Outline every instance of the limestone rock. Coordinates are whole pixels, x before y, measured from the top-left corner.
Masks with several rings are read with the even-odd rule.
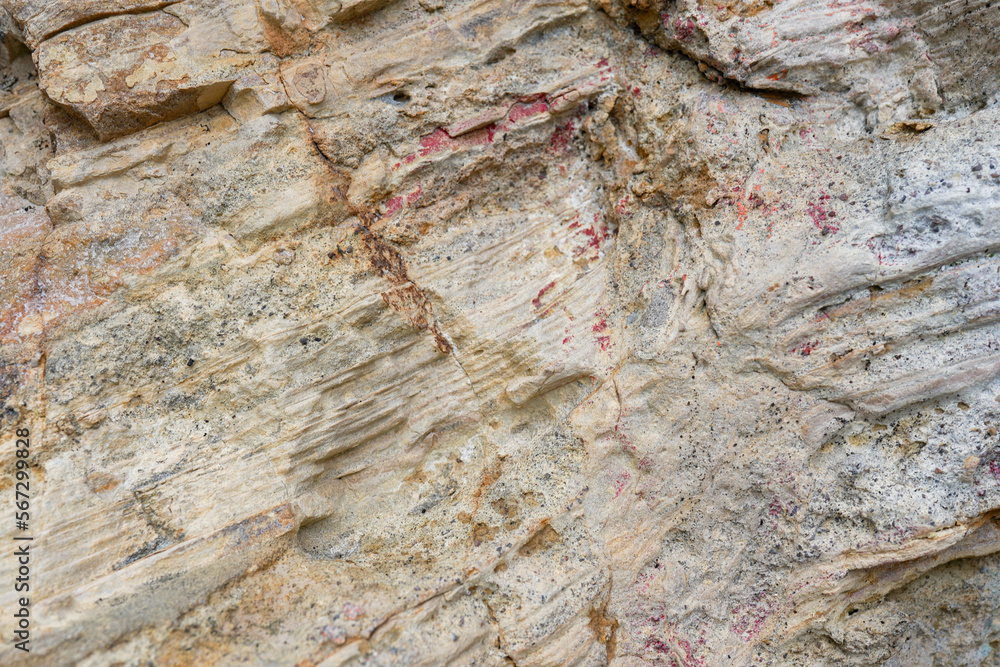
[[[32,651],[0,646],[3,665],[582,665],[708,667],[739,665],[995,665],[1000,658],[1000,262],[998,6],[988,3],[628,0],[115,0],[0,0],[0,471],[12,480],[15,429],[31,429]],[[19,597],[9,586],[0,596],[7,620]],[[16,560],[0,558],[0,581],[14,580]],[[12,481],[3,484],[3,511],[14,512]],[[0,540],[25,534],[5,519]]]
[[[124,134],[167,120],[204,110],[219,103],[234,80],[254,65],[267,43],[252,5],[239,2],[205,2],[185,2],[150,12],[114,15],[73,28],[42,41],[35,52],[43,91],[55,102],[83,118],[103,140]]]

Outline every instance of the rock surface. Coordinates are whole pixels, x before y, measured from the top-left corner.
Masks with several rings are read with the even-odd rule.
[[[3,507],[13,513],[14,429],[31,428],[34,544],[31,653],[15,650],[5,627],[0,663],[22,665],[585,665],[703,667],[738,665],[1000,665],[1000,104],[1000,3],[914,0],[0,0],[0,418]],[[0,607],[8,620],[19,597],[5,584]],[[14,580],[17,561],[3,557],[0,581]],[[19,534],[5,518],[0,540]]]

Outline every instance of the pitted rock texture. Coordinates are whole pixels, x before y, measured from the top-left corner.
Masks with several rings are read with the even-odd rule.
[[[32,652],[0,647],[3,665],[335,665],[1000,666],[1000,66],[1000,3],[911,0],[0,0],[0,428],[5,444],[19,427],[34,434]],[[0,557],[0,581],[13,581],[16,560]],[[0,606],[9,620],[18,594],[5,587]],[[3,506],[12,512],[12,478],[3,473]],[[14,446],[3,445],[0,469],[13,470]],[[11,543],[15,526],[0,521],[0,540]]]

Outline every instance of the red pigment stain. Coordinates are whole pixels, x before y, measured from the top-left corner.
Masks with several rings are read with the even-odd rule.
[[[696,651],[688,640],[674,636],[670,631],[667,638],[669,643],[661,638],[656,636],[649,637],[645,643],[645,649],[668,656],[670,667],[708,667],[704,659],[696,655]],[[698,643],[704,645],[703,640]]]
[[[763,594],[758,593],[745,605],[737,605],[732,612],[735,617],[732,626],[733,632],[741,641],[748,642],[756,638],[761,634],[764,625],[773,612],[773,605],[764,598]]]
[[[596,339],[602,351],[609,351],[611,347],[611,341],[609,336],[601,336]]]
[[[417,152],[404,157],[399,164],[393,165],[393,171],[402,164],[407,165],[415,161],[417,157],[424,157],[443,151],[486,145],[494,142],[497,131],[510,129],[517,121],[550,111],[550,105],[543,93],[522,98],[514,103],[503,120],[453,138],[444,128],[439,127],[429,134],[421,138]],[[573,131],[570,126],[567,131]]]
[[[553,133],[550,143],[552,150],[557,152],[564,151],[568,148],[572,135],[576,128],[574,120],[570,119],[565,123],[561,125],[557,125]]]
[[[619,215],[624,216],[629,216],[633,213],[628,209],[629,204],[631,203],[631,199],[627,196],[619,200],[616,206],[616,211]]]
[[[541,300],[544,295],[556,285],[554,281],[548,284],[539,290],[537,297],[532,300],[533,306],[537,309],[541,307]]]
[[[394,197],[387,201],[384,206],[384,216],[390,217],[400,212],[405,207],[411,206],[418,201],[422,193],[422,187],[418,185],[417,188],[404,196],[403,195]]]
[[[657,637],[650,637],[647,641],[645,647],[647,649],[651,649],[659,653],[670,655],[672,652],[671,647],[661,639]]]
[[[631,479],[631,474],[627,471],[623,471],[617,475],[613,483],[615,491],[614,498],[618,498],[624,489],[627,483]]]
[[[627,417],[631,411],[630,409],[623,409],[617,423],[614,425],[614,437],[618,442],[623,453],[637,454],[637,447],[632,442],[630,431],[631,431],[630,424],[631,420]]]
[[[894,264],[885,260],[882,251],[882,238],[876,241],[875,237],[871,237],[865,244],[877,259],[880,266]],[[876,244],[878,247],[876,250]]]
[[[992,461],[988,463],[988,468],[990,472],[994,477],[998,484],[1000,484],[1000,462],[996,461]]]
[[[632,92],[633,96],[637,99],[641,99],[642,94],[641,90],[639,86],[635,86],[634,88],[633,86]]]
[[[513,106],[508,115],[508,121],[512,123],[549,111],[549,105],[545,100],[540,100],[532,103],[517,103]]]
[[[394,215],[402,209],[403,199],[401,196],[396,196],[388,201],[385,206],[385,213],[388,217]]]
[[[589,251],[599,251],[602,245],[611,235],[610,230],[606,224],[595,221],[591,226],[584,228],[578,233],[588,238],[584,245],[576,248],[573,254],[577,259]]]
[[[799,354],[804,357],[808,356],[819,347],[819,341],[807,342],[792,348],[792,353]]]
[[[421,139],[419,153],[421,157],[450,148],[454,147],[454,140],[441,128],[435,129],[435,131]]]
[[[520,98],[511,105],[504,118],[474,131],[458,133],[453,137],[445,128],[440,127],[420,139],[418,150],[392,166],[393,172],[403,165],[412,164],[417,158],[448,150],[456,150],[493,143],[498,132],[505,132],[512,129],[519,121],[545,113],[553,113],[563,110],[558,107],[560,99],[550,100],[545,93],[538,93]],[[565,151],[576,128],[575,120],[571,119],[565,123],[556,126],[551,139],[551,147],[554,152]],[[607,67],[607,62],[602,59],[597,65]],[[583,88],[595,85],[584,83]],[[461,126],[461,122],[448,127]]]
[[[562,342],[564,345],[569,343],[569,342],[573,340],[574,337],[572,336],[566,336],[568,337],[564,338]]]
[[[364,609],[360,606],[348,603],[343,606],[342,613],[348,620],[356,620],[365,615]]]
[[[637,577],[634,586],[637,592],[641,595],[645,596],[648,592],[649,586],[656,576],[656,572],[642,572]],[[658,566],[656,569],[660,569]]]
[[[876,40],[880,37],[873,30],[864,30],[863,25],[860,21],[855,21],[847,24],[847,32],[858,36],[849,41],[848,45],[855,50],[860,48],[870,54],[877,53],[882,50]],[[899,29],[891,27],[885,31],[883,36],[887,38],[886,41],[890,41],[899,35]]]
[[[689,41],[693,37],[696,24],[692,19],[683,20],[679,18],[674,22],[674,27],[676,31],[676,38],[680,41]]]
[[[783,69],[781,72],[768,76],[767,79],[773,81],[778,81],[784,79],[787,75],[789,69]]]
[[[837,233],[841,229],[831,220],[836,217],[836,211],[828,211],[824,205],[826,201],[830,199],[830,195],[824,194],[819,197],[819,204],[811,201],[807,203],[807,211],[817,228],[819,228],[824,235]]]
[[[601,332],[607,329],[608,325],[607,324],[606,319],[602,318],[599,322],[593,325],[592,331],[597,332]]]
[[[454,139],[442,128],[438,128],[430,134],[420,139],[420,147],[416,153],[408,155],[401,161],[405,164],[411,164],[418,156],[423,157],[443,151],[485,145],[493,142],[497,127],[496,123],[462,135]]]

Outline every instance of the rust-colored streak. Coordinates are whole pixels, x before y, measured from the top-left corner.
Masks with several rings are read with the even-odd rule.
[[[593,607],[588,614],[589,619],[588,626],[593,633],[597,641],[605,647],[608,664],[614,660],[617,650],[617,633],[619,626],[618,619],[608,614],[606,599],[598,606]]]
[[[355,230],[356,245],[368,268],[392,284],[393,288],[381,293],[383,300],[406,321],[418,329],[428,331],[432,334],[435,346],[444,354],[452,353],[452,346],[440,329],[430,301],[422,289],[409,278],[405,259],[394,246],[369,229],[378,219],[377,213],[367,208],[349,202],[343,189],[335,186],[333,200],[343,202],[360,221]]]

